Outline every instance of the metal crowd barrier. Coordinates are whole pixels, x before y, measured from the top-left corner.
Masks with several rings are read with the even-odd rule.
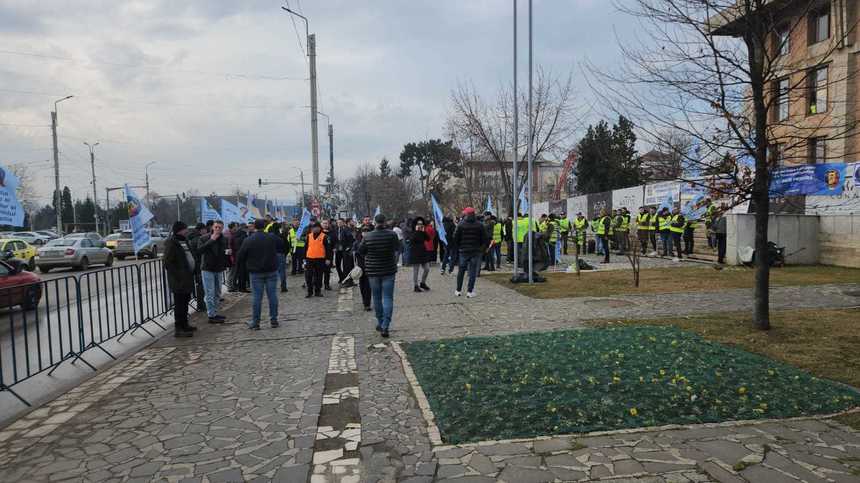
[[[50,375],[65,361],[82,362],[95,371],[95,367],[81,357],[85,352],[97,348],[112,358],[117,359],[102,345],[108,341],[141,330],[154,337],[143,325],[151,322],[164,329],[156,319],[172,311],[173,301],[161,260],[152,260],[140,264],[109,268],[88,272],[76,277],[72,275],[55,279],[0,288],[0,392],[7,391],[27,405],[31,405],[11,388],[17,384],[45,371]]]

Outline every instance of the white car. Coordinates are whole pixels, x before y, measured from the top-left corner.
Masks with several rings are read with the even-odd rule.
[[[41,246],[47,243],[50,239],[49,237],[35,232],[14,232],[11,236],[11,238],[22,240],[32,245]]]

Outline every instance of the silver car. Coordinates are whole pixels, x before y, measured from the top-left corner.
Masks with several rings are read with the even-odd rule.
[[[160,235],[162,234],[155,230],[150,230],[150,243],[140,250],[137,256],[138,259],[145,258],[157,258],[159,253],[163,252],[164,246],[166,239]],[[113,252],[118,260],[123,260],[127,257],[135,256],[133,245],[133,237],[131,231],[123,231],[120,237],[117,241]]]
[[[15,232],[11,235],[11,239],[12,238],[23,240],[31,245],[38,246],[43,245],[49,241],[49,237],[39,234],[35,232]]]
[[[63,238],[50,241],[43,247],[39,249],[36,264],[41,272],[46,273],[52,269],[69,267],[87,270],[92,265],[102,265],[109,267],[113,265],[114,258],[111,250],[105,247],[104,242],[92,240],[86,237],[78,238]]]

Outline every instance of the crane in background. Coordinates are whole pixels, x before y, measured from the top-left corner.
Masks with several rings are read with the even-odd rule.
[[[571,151],[565,161],[555,189],[554,188],[552,199],[555,200],[560,200],[562,191],[567,182],[570,173],[576,161],[577,155],[575,151]]]

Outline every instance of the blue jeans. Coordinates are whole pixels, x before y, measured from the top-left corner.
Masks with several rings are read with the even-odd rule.
[[[459,265],[457,277],[457,292],[462,291],[465,272],[468,268],[469,279],[468,280],[468,292],[473,292],[476,280],[481,264],[482,257],[481,253],[467,254],[460,253],[459,258]]]
[[[277,296],[278,272],[268,272],[266,273],[250,273],[250,277],[252,293],[252,325],[259,325],[261,314],[261,307],[264,290],[265,291],[269,307],[269,318],[271,322],[276,322],[278,315],[278,300]]]
[[[445,249],[441,265],[441,272],[446,271],[446,265],[449,271],[453,271],[454,263],[455,250],[449,245],[444,247]]]
[[[368,277],[372,295],[373,304],[377,321],[377,325],[384,330],[388,330],[390,326],[393,312],[393,298],[395,279],[395,275],[380,277]]]
[[[286,270],[287,266],[285,254],[278,253],[276,254],[278,267],[277,273],[282,287],[287,288],[287,281]]]
[[[660,231],[660,237],[663,247],[663,256],[670,256],[672,253],[672,241],[671,232],[667,230],[668,231]]]
[[[595,253],[598,254],[603,254],[603,244],[602,239],[599,235],[595,235]]]
[[[207,311],[207,315],[211,318],[217,315],[218,306],[220,301],[221,289],[223,273],[219,272],[202,271],[201,274],[205,295],[204,299]]]

